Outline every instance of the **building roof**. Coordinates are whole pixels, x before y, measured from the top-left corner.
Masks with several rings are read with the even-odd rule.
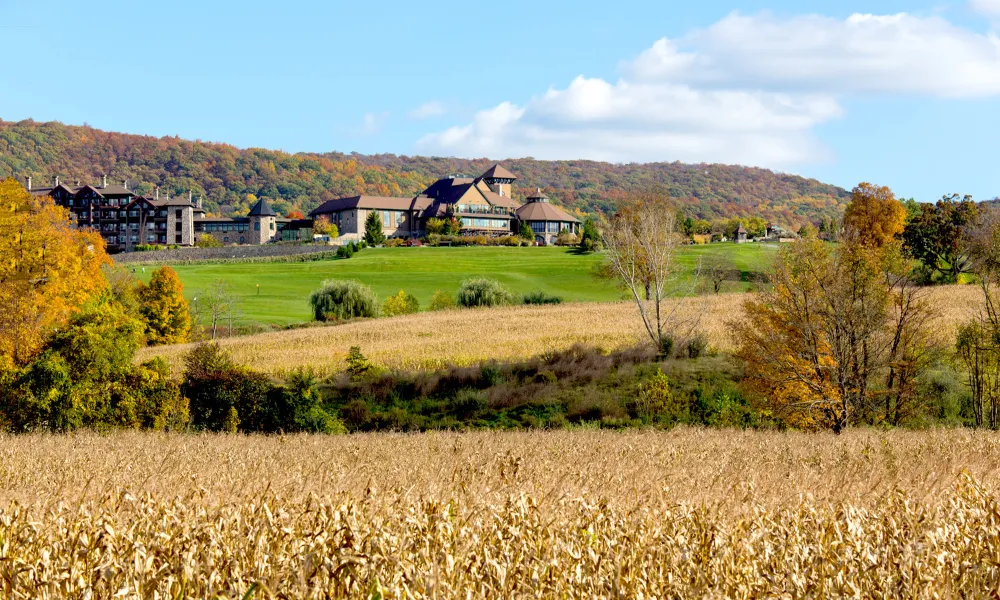
[[[336,199],[327,201],[309,213],[310,217],[348,209],[360,208],[365,209],[396,210],[422,210],[431,205],[431,199],[425,196],[418,196],[414,198],[369,196],[369,194]]]
[[[273,217],[277,216],[276,212],[272,209],[265,199],[261,198],[249,211],[248,216],[252,216]]]
[[[739,223],[738,228],[736,231],[737,234],[742,233],[746,234],[747,230],[744,228],[742,223]]]
[[[517,177],[499,164],[496,164],[486,171],[481,177],[484,179],[517,179]]]
[[[99,192],[103,196],[120,196],[125,195],[132,196],[137,195],[132,191],[120,185],[111,184],[106,186],[98,187],[94,187],[95,190]]]
[[[523,221],[545,221],[580,222],[580,220],[558,207],[554,206],[546,201],[538,201],[534,202],[530,202],[520,207],[516,212],[519,219]]]

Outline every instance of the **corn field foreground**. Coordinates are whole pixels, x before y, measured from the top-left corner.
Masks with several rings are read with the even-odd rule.
[[[220,340],[221,345],[232,352],[237,361],[273,375],[281,376],[300,366],[311,366],[322,376],[344,370],[344,359],[351,346],[360,346],[365,355],[379,365],[398,370],[411,371],[436,369],[449,364],[465,366],[490,360],[507,361],[522,360],[554,350],[563,350],[577,343],[612,350],[630,346],[647,339],[633,302],[612,303],[575,303],[541,307],[531,306],[422,313],[395,318],[361,321],[340,325],[283,331]],[[728,324],[741,316],[745,294],[726,294],[670,300],[679,304],[675,319],[687,321],[700,318],[700,329],[708,338],[710,346],[720,351],[732,350],[732,334]],[[942,342],[951,344],[958,324],[969,319],[981,293],[976,286],[938,286],[928,290],[932,305],[941,312],[936,322]],[[137,357],[143,361],[157,355],[166,358],[177,372],[181,367],[181,357],[192,345],[146,348]]]
[[[977,430],[875,433],[855,430],[843,435],[677,429],[671,432],[563,432],[264,437],[146,434],[0,437],[0,586],[3,598],[266,598],[447,598],[908,597],[994,597],[1000,583],[1000,498],[997,494],[1000,435]]]

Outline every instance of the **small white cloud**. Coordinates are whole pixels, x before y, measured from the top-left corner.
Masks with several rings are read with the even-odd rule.
[[[1000,16],[1000,0],[970,0],[969,4],[972,9],[977,12],[989,16]]]
[[[418,107],[409,113],[410,118],[417,120],[422,120],[442,116],[448,112],[445,107],[440,101],[430,101]]]
[[[381,131],[382,127],[389,116],[389,112],[377,113],[369,112],[364,115],[361,128],[360,133],[364,135],[373,135]]]

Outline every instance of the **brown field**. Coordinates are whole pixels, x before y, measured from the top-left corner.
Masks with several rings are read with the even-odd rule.
[[[344,357],[351,346],[360,346],[363,352],[378,365],[400,370],[434,369],[449,364],[464,366],[490,360],[519,360],[580,343],[609,350],[633,345],[645,336],[637,311],[632,303],[580,303],[541,307],[519,307],[422,313],[402,317],[355,322],[343,325],[292,330],[222,340],[221,344],[233,353],[237,361],[275,375],[281,375],[298,366],[311,366],[324,375],[344,370]],[[732,341],[727,324],[740,316],[743,293],[682,299],[677,315],[685,319],[700,317],[701,329],[708,337],[711,346],[723,352],[732,348]],[[942,286],[927,290],[933,304],[941,313],[938,324],[942,339],[949,343],[958,324],[969,317],[980,292],[976,286]],[[180,357],[189,345],[145,349],[138,355],[142,361],[156,355],[166,357],[177,370],[180,366]]]
[[[147,434],[0,437],[0,597],[9,598],[405,598],[525,598],[996,597],[1000,580],[1000,435],[973,431],[813,434],[679,429],[672,432],[563,432],[263,437]]]

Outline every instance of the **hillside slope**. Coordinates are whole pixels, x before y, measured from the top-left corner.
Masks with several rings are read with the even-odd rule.
[[[205,198],[207,210],[224,214],[245,212],[258,197],[270,198],[281,213],[297,208],[306,211],[331,198],[356,194],[413,195],[442,175],[479,175],[494,161],[383,155],[289,153],[255,148],[241,149],[225,144],[106,132],[86,126],[69,126],[54,122],[0,122],[0,176],[33,177],[35,185],[48,185],[56,175],[64,181],[97,182],[104,173],[116,181],[127,179],[141,193],[152,193],[156,186],[173,196],[189,192]],[[661,185],[684,206],[690,217],[711,218],[758,214],[778,223],[792,225],[840,213],[847,194],[843,189],[813,180],[763,169],[722,165],[688,165],[679,163],[615,164],[590,161],[542,161],[531,159],[511,159],[502,162],[520,178],[515,196],[541,186],[555,201],[583,212],[605,210],[630,189]]]

